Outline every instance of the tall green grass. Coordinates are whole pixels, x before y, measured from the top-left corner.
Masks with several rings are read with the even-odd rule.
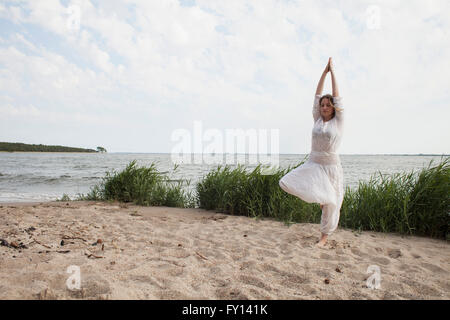
[[[396,232],[404,234],[429,236],[438,238],[449,239],[450,221],[450,172],[449,157],[442,159],[436,166],[432,166],[434,160],[431,160],[427,167],[422,169],[418,172],[402,173],[387,175],[378,174],[371,177],[370,182],[359,182],[359,187],[355,190],[347,189],[341,211],[340,225],[354,229],[371,230],[385,232]]]
[[[279,168],[270,175],[260,173],[263,167],[260,163],[251,172],[241,165],[236,166],[233,170],[230,166],[219,166],[215,169],[209,172],[196,186],[198,207],[206,209],[211,209],[234,215],[243,215],[256,218],[269,217],[281,220],[288,224],[296,222],[316,222],[320,221],[320,207],[316,204],[310,204],[288,194],[279,187],[279,181],[286,173],[304,163],[303,161],[294,166],[290,166],[286,169]]]
[[[133,202],[139,205],[186,207],[195,207],[222,212],[234,215],[243,215],[256,218],[268,217],[283,221],[287,224],[298,222],[319,223],[321,216],[320,205],[307,203],[283,191],[279,185],[279,180],[287,173],[304,163],[304,160],[293,166],[283,169],[279,168],[269,175],[262,173],[262,164],[251,170],[241,165],[234,166],[219,166],[206,174],[195,186],[195,194],[185,192],[181,180],[174,184],[167,175],[158,171],[153,163],[148,167],[136,167],[136,159],[120,172],[113,171],[108,173],[101,183],[93,187],[87,195],[81,195],[78,200],[116,200],[126,202]],[[339,225],[346,228],[427,236],[446,239],[450,239],[450,158],[446,157],[433,167],[433,159],[427,167],[418,172],[401,173],[386,175],[379,172],[375,174],[367,181],[361,181],[356,189],[346,188],[342,206]]]
[[[109,171],[100,183],[91,188],[87,195],[82,194],[78,196],[78,200],[116,200],[122,202],[132,202],[138,205],[151,206],[190,207],[195,207],[195,196],[191,193],[185,191],[182,185],[182,180],[172,181],[168,175],[158,171],[154,162],[148,167],[137,167],[135,159],[127,165],[125,169],[119,172],[115,170]],[[175,165],[173,172],[178,168]]]

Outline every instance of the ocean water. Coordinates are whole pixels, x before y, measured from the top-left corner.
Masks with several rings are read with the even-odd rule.
[[[100,182],[107,172],[114,170],[119,171],[125,168],[132,160],[136,160],[138,166],[149,166],[154,163],[159,171],[168,173],[171,179],[175,181],[182,181],[186,190],[193,191],[197,182],[211,170],[220,165],[235,165],[241,163],[247,166],[250,170],[258,164],[244,155],[222,155],[222,160],[218,161],[213,156],[206,156],[203,161],[199,158],[193,159],[188,163],[180,163],[175,173],[173,169],[175,164],[170,153],[161,154],[147,153],[50,153],[0,152],[0,202],[15,202],[48,201],[56,200],[66,194],[72,199],[76,198],[77,194],[87,194],[94,185]],[[360,180],[368,181],[373,174],[389,174],[416,171],[428,166],[432,160],[432,166],[440,162],[442,155],[340,155],[344,175],[345,187],[356,188]],[[294,165],[306,158],[307,154],[282,154],[277,157],[280,168],[286,168]]]

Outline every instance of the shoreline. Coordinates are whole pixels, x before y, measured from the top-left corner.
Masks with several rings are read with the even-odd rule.
[[[314,246],[319,236],[319,224],[299,223],[287,226],[282,222],[264,218],[259,220],[242,216],[233,216],[202,209],[162,207],[145,207],[116,202],[86,201],[39,201],[27,203],[13,202],[0,204],[0,216],[4,223],[0,227],[0,238],[10,243],[21,244],[27,248],[0,246],[0,299],[227,299],[351,299],[450,299],[450,244],[444,240],[364,231],[360,233],[340,228],[330,236],[327,246],[321,249]],[[81,285],[79,290],[69,290],[66,284],[68,266],[78,266],[81,271]],[[367,288],[368,267],[372,265],[380,266],[381,280],[379,289]],[[93,245],[100,238],[102,246]]]
[[[121,151],[111,152],[110,151],[106,152],[96,152],[98,151],[90,152],[76,152],[56,151],[52,152],[48,151],[47,152],[43,151],[0,151],[0,153],[60,153],[82,153],[84,154],[89,153],[100,154],[104,153],[115,154],[161,154],[165,155],[168,154],[172,154],[169,152],[165,153],[157,152],[125,152]],[[425,156],[446,157],[450,156],[450,154],[357,154],[359,153],[351,154],[347,154],[339,153],[340,156]],[[277,155],[299,156],[297,155],[303,156],[311,154],[309,152],[307,153],[290,154],[280,153]],[[223,155],[249,155],[251,154],[245,153],[220,153]],[[210,155],[213,153],[189,153],[192,154],[205,154]],[[255,155],[254,153],[250,155]],[[271,155],[276,155],[275,153]]]
[[[75,152],[57,151],[52,152],[50,151],[46,151],[48,152],[42,151],[0,151],[0,152],[7,153],[79,153],[86,154],[86,153],[90,154],[93,153],[91,154],[103,153],[101,152]],[[102,152],[104,153],[106,153],[106,152]]]

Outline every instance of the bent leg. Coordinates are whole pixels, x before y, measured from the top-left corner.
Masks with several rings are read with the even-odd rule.
[[[288,190],[288,189],[283,180],[284,179],[280,179],[279,181],[279,185],[281,188],[283,190],[288,193],[289,193]]]
[[[279,180],[279,185],[283,191],[284,190],[287,193],[297,197],[301,199],[301,197],[297,194],[295,190],[286,184],[283,178]]]

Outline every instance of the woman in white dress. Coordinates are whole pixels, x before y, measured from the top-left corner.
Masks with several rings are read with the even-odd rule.
[[[312,110],[314,122],[312,133],[312,141],[311,152],[308,159],[305,163],[291,171],[281,178],[279,182],[280,187],[286,192],[296,196],[309,203],[319,203],[322,210],[320,227],[321,237],[317,245],[322,247],[326,244],[327,238],[337,228],[344,195],[343,180],[343,171],[337,150],[341,142],[343,130],[344,115],[342,103],[342,98],[339,94],[331,56],[318,84]],[[330,72],[332,81],[332,95],[328,94],[321,96],[325,79],[328,72]]]

